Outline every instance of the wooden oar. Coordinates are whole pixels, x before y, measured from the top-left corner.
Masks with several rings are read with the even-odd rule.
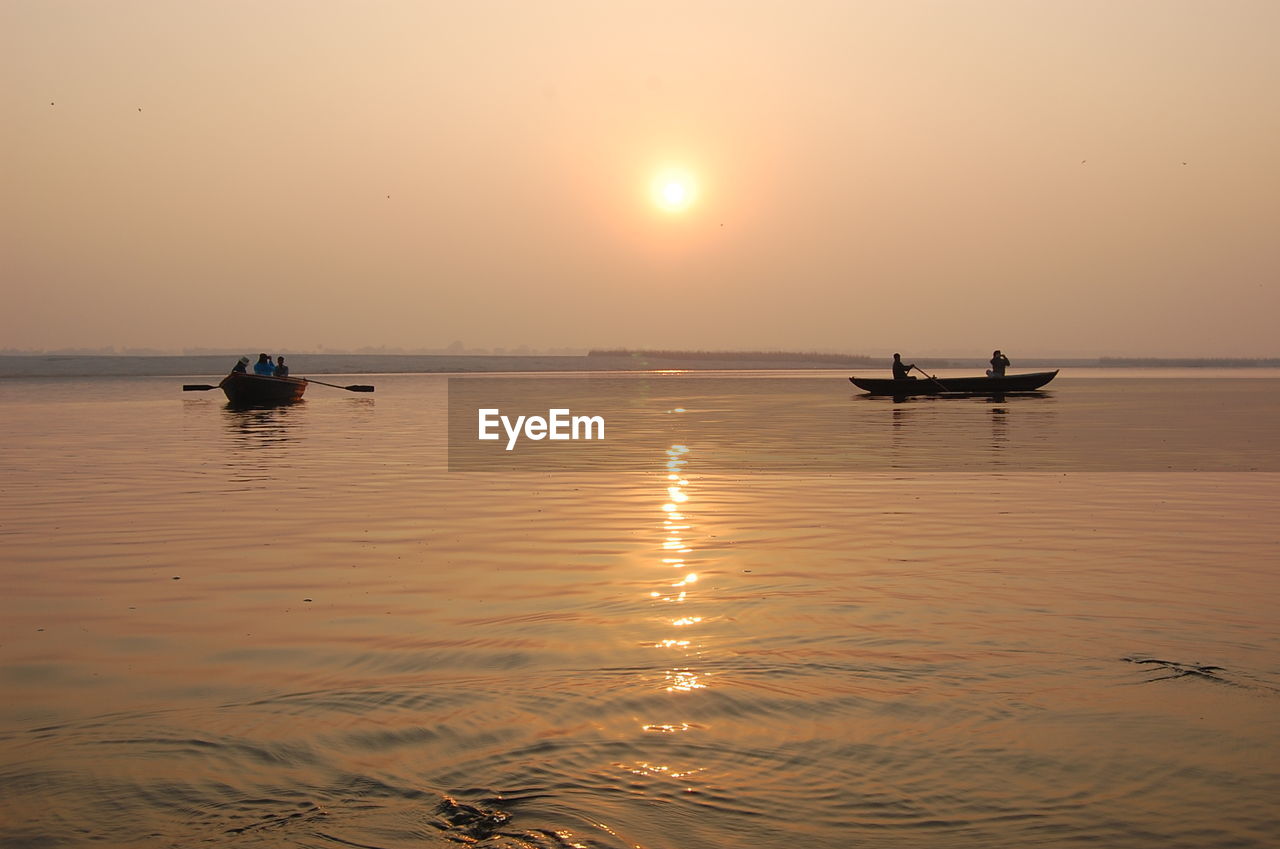
[[[913,368],[923,374],[936,384],[943,392],[949,392],[946,386],[939,381],[934,377],[913,364]]]
[[[375,387],[371,385],[351,385],[343,386],[329,383],[309,378],[304,378],[309,382],[354,392],[360,392],[371,393],[375,391]]]
[[[196,384],[193,385],[189,384],[182,387],[183,391],[205,391],[220,388],[216,385]]]

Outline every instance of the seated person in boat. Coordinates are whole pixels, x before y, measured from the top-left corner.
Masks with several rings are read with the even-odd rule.
[[[989,377],[1004,377],[1006,368],[1010,365],[1009,359],[999,350],[995,350],[990,361],[992,368],[985,373]]]
[[[260,353],[258,362],[254,364],[254,374],[262,376],[274,376],[274,366],[269,355],[265,353]]]
[[[247,367],[249,363],[249,359],[242,356],[232,368],[232,373],[237,373],[242,374],[247,373]]]
[[[915,368],[915,364],[905,364],[901,361],[901,357],[900,353],[894,353],[892,367],[893,378],[898,380],[911,379],[916,379],[909,374],[910,370]]]
[[[274,376],[279,377],[287,377],[289,374],[289,368],[285,363],[283,356],[279,356],[275,367]]]

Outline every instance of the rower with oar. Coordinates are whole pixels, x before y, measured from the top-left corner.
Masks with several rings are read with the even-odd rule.
[[[917,370],[945,392],[947,391],[945,386],[933,376],[924,371],[914,364],[906,364],[902,362],[900,353],[894,353],[892,367],[893,378],[896,380],[917,380],[910,372],[913,369]]]
[[[912,380],[917,379],[909,373],[912,369],[916,368],[915,364],[903,364],[900,353],[893,353],[892,373],[895,380]]]

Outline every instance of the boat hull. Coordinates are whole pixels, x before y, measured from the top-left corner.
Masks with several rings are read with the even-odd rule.
[[[230,373],[218,384],[232,406],[274,406],[294,403],[302,398],[308,383],[305,378],[275,377],[238,373]]]
[[[1058,369],[1050,372],[1029,373],[996,377],[965,377],[901,379],[850,377],[850,381],[860,388],[873,395],[889,395],[897,397],[916,395],[994,395],[1035,391],[1047,384],[1058,374]]]

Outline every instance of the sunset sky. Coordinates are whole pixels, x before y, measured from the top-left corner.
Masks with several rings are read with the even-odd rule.
[[[682,2],[203,0],[0,0],[3,123],[0,348],[132,347],[303,350],[372,347],[629,347],[839,350],[854,353],[1063,355],[1280,356],[1280,3],[1081,0]]]

